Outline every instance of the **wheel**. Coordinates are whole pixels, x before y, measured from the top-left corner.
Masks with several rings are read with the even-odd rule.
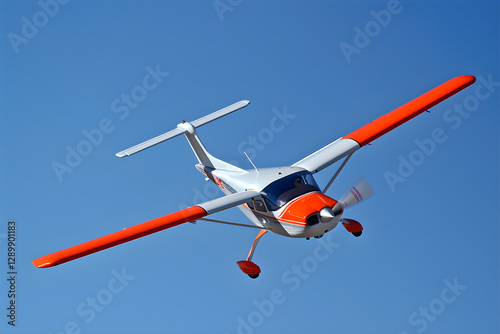
[[[248,276],[253,279],[257,279],[255,278],[259,277],[259,274],[252,274],[254,275],[250,274]]]
[[[361,236],[362,232],[363,231],[358,231],[360,232],[353,232],[352,234],[356,237],[357,237]]]

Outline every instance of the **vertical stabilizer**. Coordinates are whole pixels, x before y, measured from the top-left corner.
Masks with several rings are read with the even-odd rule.
[[[184,131],[184,133],[200,164],[206,167],[213,169],[218,169],[234,171],[239,171],[243,172],[245,171],[235,166],[218,159],[209,154],[201,141],[198,136],[195,128],[192,123],[183,121],[183,122],[176,126]]]

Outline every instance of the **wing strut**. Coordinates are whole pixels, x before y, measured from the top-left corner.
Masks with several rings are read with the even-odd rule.
[[[343,162],[339,168],[328,183],[325,187],[323,191],[323,193],[327,193],[326,192],[337,177],[340,173],[354,152],[352,152],[345,158]]]
[[[204,221],[218,223],[232,225],[246,227],[261,229],[264,229],[261,227],[259,227],[255,225],[250,225],[241,223],[237,223],[225,221],[212,219],[203,218],[199,218],[198,221]]]

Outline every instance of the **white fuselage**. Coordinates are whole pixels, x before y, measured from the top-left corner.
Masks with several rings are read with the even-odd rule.
[[[311,217],[318,214],[321,209],[325,207],[331,208],[338,202],[323,194],[317,186],[311,174],[302,167],[287,167],[265,168],[257,170],[233,171],[207,168],[200,164],[195,167],[211,180],[227,195],[248,190],[253,190],[261,193],[261,197],[238,206],[241,211],[257,226],[272,232],[289,237],[304,238],[319,237],[336,227],[340,220],[340,215],[326,223],[319,220],[319,216]]]

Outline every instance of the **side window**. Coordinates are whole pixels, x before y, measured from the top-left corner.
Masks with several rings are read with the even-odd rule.
[[[254,209],[253,201],[250,201],[246,203],[250,209]]]
[[[310,185],[312,185],[318,188],[319,190],[319,187],[313,177],[312,174],[308,173],[309,174],[305,174],[306,183]]]
[[[259,200],[255,200],[254,203],[255,209],[259,211],[265,212],[267,211],[265,206],[263,202],[264,201]]]

